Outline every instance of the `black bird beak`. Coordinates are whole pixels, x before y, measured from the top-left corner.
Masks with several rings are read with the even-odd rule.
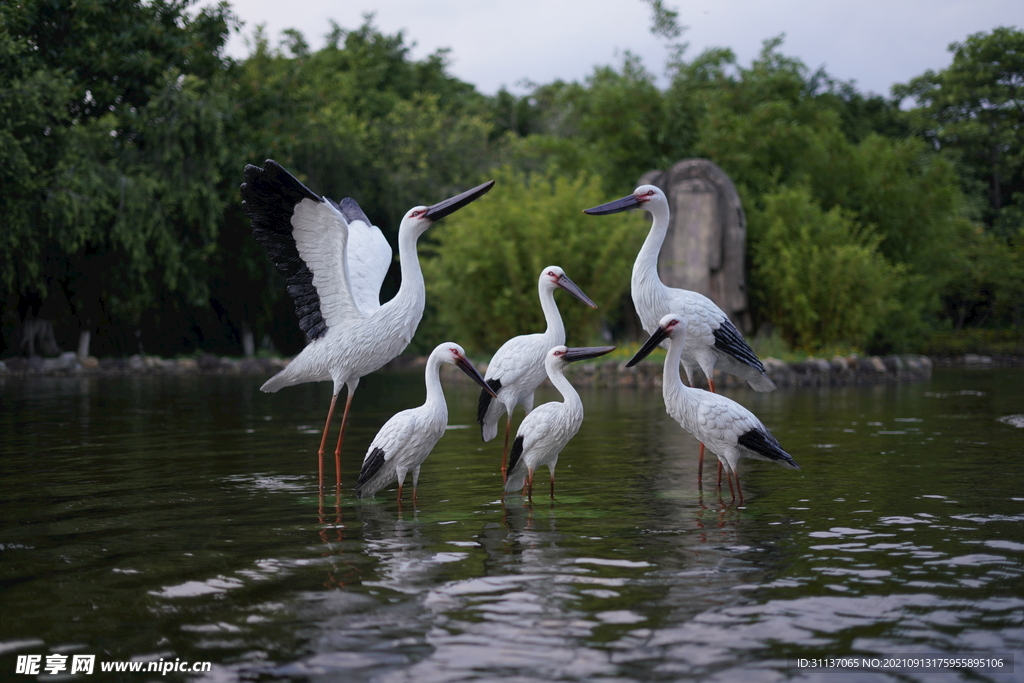
[[[424,217],[432,221],[438,220],[456,211],[477,199],[491,189],[495,181],[491,180],[472,189],[428,207]]]
[[[562,273],[557,282],[558,286],[564,289],[576,298],[591,308],[596,309],[597,307],[577,285],[567,276]]]
[[[669,332],[660,326],[651,336],[634,356],[631,360],[627,362],[626,367],[632,367],[650,354],[653,350],[659,346],[661,342],[669,336]]]
[[[487,384],[484,378],[474,366],[464,356],[460,356],[456,361],[456,365],[469,376],[494,398],[497,398],[495,391]]]
[[[584,213],[591,215],[605,215],[617,213],[640,207],[643,203],[634,195],[629,195],[622,198],[599,206],[584,210]]]
[[[567,362],[572,362],[602,356],[614,350],[616,346],[605,346],[603,347],[588,347],[568,348],[563,358]]]

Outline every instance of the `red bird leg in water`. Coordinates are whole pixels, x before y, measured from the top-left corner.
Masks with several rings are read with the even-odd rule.
[[[319,491],[322,493],[324,489],[324,465],[323,461],[324,447],[338,396],[336,393],[332,398],[318,453],[318,477]]]
[[[340,454],[342,449],[343,439],[353,395],[352,391],[348,391],[343,416],[341,427],[335,453],[336,477],[336,485],[339,491],[341,487],[341,475]],[[333,400],[332,402],[332,411],[333,409]],[[322,445],[321,447],[321,455],[322,453]]]
[[[508,413],[505,437],[503,452],[503,456],[501,469],[503,481],[503,485],[507,480],[507,462],[509,439],[512,418],[510,413]]]

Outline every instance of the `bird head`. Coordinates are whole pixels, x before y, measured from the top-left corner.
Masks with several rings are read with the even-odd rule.
[[[468,359],[462,347],[456,343],[452,342],[445,342],[436,347],[432,355],[438,355],[441,362],[452,364],[457,366],[493,397],[497,397],[495,392],[486,382],[484,378]]]
[[[492,180],[431,206],[418,206],[409,210],[402,219],[400,229],[412,229],[418,237],[436,221],[456,211],[477,199],[491,189],[494,184]]]
[[[583,212],[592,215],[607,215],[621,212],[636,208],[646,208],[650,202],[663,203],[667,207],[667,200],[662,190],[652,185],[641,185],[635,189],[633,193],[620,199],[585,210]]]
[[[664,316],[659,322],[659,326],[629,362],[625,365],[631,368],[652,352],[665,338],[680,339],[685,338],[686,330],[686,323],[682,316],[672,313]]]
[[[548,266],[542,270],[539,280],[539,287],[553,290],[557,288],[562,288],[568,292],[573,296],[591,308],[598,308],[577,285],[564,273],[563,269],[557,266]]]

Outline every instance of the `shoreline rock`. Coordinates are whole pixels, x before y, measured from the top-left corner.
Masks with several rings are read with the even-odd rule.
[[[934,358],[913,354],[883,356],[816,358],[790,364],[772,357],[763,359],[767,374],[780,387],[809,386],[833,386],[920,381],[930,379],[933,368],[963,367],[978,368],[1024,367],[1024,357],[969,354],[963,356]],[[10,357],[0,361],[0,378],[64,377],[68,376],[93,377],[137,375],[259,375],[268,377],[284,368],[291,359],[275,358],[243,358],[219,357],[211,354],[175,359],[136,355],[126,358],[79,358],[69,351],[55,358],[29,357]],[[660,387],[662,379],[662,360],[645,360],[633,368],[626,368],[624,361],[607,360],[571,366],[566,373],[578,386],[609,386]],[[406,355],[395,359],[382,369],[386,372],[417,372],[422,370],[427,357]],[[727,388],[746,386],[739,378],[716,371],[715,384]],[[443,370],[446,381],[472,381],[462,373],[446,365]],[[707,388],[700,372],[695,379],[696,386]],[[487,364],[479,364],[482,373]]]

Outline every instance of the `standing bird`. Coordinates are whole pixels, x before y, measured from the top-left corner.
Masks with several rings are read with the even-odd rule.
[[[370,496],[393,481],[398,481],[398,501],[402,499],[403,484],[407,473],[412,470],[413,498],[415,502],[420,467],[444,432],[447,424],[448,411],[440,381],[440,367],[442,363],[455,364],[486,390],[490,391],[483,377],[467,359],[461,346],[450,341],[437,346],[429,356],[425,369],[426,399],[423,405],[397,413],[385,423],[374,438],[366,454],[355,488],[356,495],[360,498]]]
[[[548,266],[541,272],[538,282],[538,292],[547,327],[543,333],[516,336],[503,344],[492,357],[484,376],[491,391],[483,390],[480,394],[477,417],[483,441],[488,442],[496,436],[498,420],[504,411],[507,417],[501,470],[504,482],[506,475],[506,466],[512,415],[516,405],[522,405],[528,415],[532,411],[535,391],[546,377],[544,360],[551,347],[565,344],[565,329],[554,298],[555,289],[562,288],[591,308],[598,308],[565,274],[559,266]]]
[[[733,502],[738,491],[741,506],[744,500],[737,467],[740,456],[772,461],[789,468],[800,469],[798,465],[754,414],[736,402],[722,395],[685,386],[680,378],[678,369],[681,357],[686,346],[689,321],[685,316],[671,313],[661,318],[655,331],[633,358],[626,365],[631,368],[667,338],[669,346],[665,361],[663,379],[663,397],[668,414],[716,454],[720,462],[725,465]],[[736,480],[736,491],[733,492],[732,477]]]
[[[563,397],[563,402],[552,401],[539,406],[525,417],[518,430],[510,454],[507,479],[504,490],[510,492],[526,488],[526,494],[532,502],[534,472],[540,466],[547,465],[550,473],[550,495],[554,499],[554,470],[560,452],[578,431],[583,421],[583,405],[578,393],[562,372],[570,362],[601,356],[614,350],[614,346],[571,348],[560,345],[549,350],[545,357],[544,365],[548,378]]]
[[[286,280],[288,292],[294,300],[300,326],[310,342],[284,369],[261,386],[263,392],[274,392],[286,386],[315,381],[334,381],[332,398],[318,453],[319,488],[323,492],[323,452],[337,399],[344,385],[348,391],[335,457],[338,490],[341,484],[340,454],[352,398],[361,377],[382,367],[404,350],[414,334],[423,313],[425,298],[424,283],[416,251],[417,238],[432,224],[483,195],[493,186],[493,180],[435,205],[414,207],[405,214],[397,234],[402,278],[398,294],[381,306],[378,293],[392,259],[391,249],[380,230],[373,226],[355,201],[348,197],[338,204],[311,191],[272,159],[262,168],[247,164],[241,189],[243,211],[251,218],[254,235]]]
[[[707,378],[710,391],[715,392],[713,374],[715,367],[744,379],[757,391],[773,391],[777,386],[765,373],[764,366],[725,313],[707,297],[696,292],[666,286],[657,274],[658,257],[667,233],[670,215],[668,201],[663,191],[652,185],[641,185],[629,196],[583,211],[592,215],[606,215],[641,207],[652,214],[652,227],[634,263],[631,278],[631,295],[643,328],[649,335],[654,333],[662,316],[672,312],[685,316],[690,330],[681,360],[689,384],[693,386],[693,371],[698,366]],[[698,482],[702,481],[704,446],[702,442],[699,454]],[[720,461],[718,472],[719,486],[723,469]]]
[[[643,328],[649,334],[654,334],[663,315],[676,312],[686,318],[689,332],[681,360],[691,386],[693,370],[699,366],[708,380],[710,389],[714,391],[713,372],[715,367],[744,379],[757,391],[771,391],[777,387],[765,373],[763,365],[725,313],[708,298],[696,292],[666,286],[657,274],[658,257],[668,230],[670,213],[667,198],[660,189],[652,185],[642,185],[627,197],[583,211],[592,215],[606,215],[641,207],[651,213],[653,220],[651,229],[634,263],[631,279],[632,298]]]

